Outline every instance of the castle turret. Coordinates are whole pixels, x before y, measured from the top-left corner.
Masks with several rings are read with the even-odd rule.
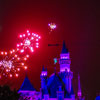
[[[82,98],[82,93],[81,89],[80,78],[79,73],[78,76],[78,93],[77,91],[78,100],[84,100],[84,98]]]
[[[66,49],[65,40],[63,43],[62,53],[61,51],[59,63],[60,63],[60,72],[64,72],[66,70],[70,71],[70,62],[71,64],[69,53],[67,47]]]
[[[47,70],[46,67],[45,69],[43,65],[42,71],[40,76],[41,80],[41,89],[44,89],[46,85],[47,75]]]
[[[78,92],[77,93],[78,97],[81,97],[82,95],[80,82],[80,77],[78,73]]]
[[[61,54],[60,55],[60,61],[59,59],[60,67],[60,73],[64,73],[65,75],[64,80],[66,89],[69,94],[71,91],[72,85],[72,81],[71,83],[73,76],[73,74],[70,70],[70,65],[71,63],[69,53],[67,47],[66,49],[65,41],[63,41],[63,45]]]
[[[43,66],[41,74],[40,78],[41,76],[41,88],[42,94],[42,98],[44,98],[44,100],[48,100],[49,98],[49,96],[47,86],[47,68],[43,68],[45,67]]]

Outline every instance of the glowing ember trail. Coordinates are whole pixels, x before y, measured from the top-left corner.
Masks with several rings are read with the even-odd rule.
[[[30,33],[28,29],[26,33],[27,34],[23,34],[19,35],[19,37],[21,40],[21,42],[17,44],[17,50],[18,48],[20,52],[23,53],[24,53],[25,50],[28,49],[32,52],[34,52],[34,49],[39,47],[39,42],[38,42],[41,37],[37,34],[35,33]]]

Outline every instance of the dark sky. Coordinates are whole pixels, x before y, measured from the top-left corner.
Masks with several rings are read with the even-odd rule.
[[[100,56],[100,32],[99,28],[100,24],[99,25],[100,12],[99,3],[94,0],[78,0],[80,1],[72,0],[39,0],[6,0],[0,0],[0,51],[3,50],[9,50],[12,48],[16,48],[16,44],[18,40],[18,34],[27,30],[25,29],[29,29],[33,32],[36,32],[40,34],[42,38],[40,41],[40,48],[35,51],[33,55],[32,54],[28,62],[28,68],[29,66],[27,73],[30,80],[34,86],[35,88],[39,90],[40,86],[40,73],[43,65],[47,66],[49,75],[54,72],[53,58],[57,56],[59,59],[59,55],[61,51],[62,45],[62,41],[65,40],[70,53],[72,63],[71,64],[71,68],[74,74],[74,86],[77,87],[77,75],[79,71],[81,77],[81,81],[82,89],[84,95],[85,95],[88,100],[93,100],[96,95],[96,93],[100,92],[100,62],[99,64]],[[8,83],[11,87],[18,89],[22,83],[24,79],[25,75],[25,71],[21,71],[19,79],[14,78],[10,79],[2,79],[0,82],[2,84]],[[49,22],[55,22],[57,25],[57,29],[50,34],[49,33],[48,26],[47,26]],[[57,47],[48,47],[48,43],[58,43],[61,45]],[[59,70],[59,66],[57,65],[56,64],[57,71]]]

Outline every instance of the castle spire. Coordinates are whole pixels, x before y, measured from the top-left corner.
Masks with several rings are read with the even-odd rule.
[[[43,64],[42,71],[45,71],[44,65]]]
[[[41,89],[45,89],[47,76],[47,68],[43,68],[45,67],[43,65],[40,77],[41,79]]]
[[[47,68],[43,67],[45,66],[43,64],[41,75],[43,76],[47,76]]]
[[[81,88],[80,79],[80,75],[78,73],[78,94],[77,92],[78,97],[81,97],[82,95]]]
[[[66,47],[65,41],[63,41],[63,45],[61,53],[62,54],[68,53],[68,49]]]
[[[71,63],[69,53],[67,47],[66,49],[65,41],[63,41],[63,45],[62,50],[60,56],[59,62],[60,66],[60,72],[64,72],[67,68],[68,71],[70,71],[70,65]]]
[[[26,75],[25,78],[20,89],[19,88],[19,92],[22,91],[35,91],[35,89],[32,85],[30,81]]]

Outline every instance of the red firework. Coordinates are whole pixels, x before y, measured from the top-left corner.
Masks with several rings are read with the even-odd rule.
[[[17,45],[17,49],[14,49],[8,52],[1,51],[0,54],[0,78],[3,76],[8,77],[6,76],[13,77],[13,76],[17,77],[20,75],[18,74],[21,69],[24,68],[26,71],[27,67],[25,64],[25,63],[29,57],[29,55],[27,54],[25,54],[24,52],[24,51],[29,50],[31,51],[29,52],[34,52],[34,48],[38,48],[39,46],[39,39],[41,38],[38,34],[32,33],[31,33],[27,30],[26,34],[22,34],[20,35],[19,36],[21,40],[22,41],[18,44]],[[24,53],[23,55],[19,53]]]
[[[21,40],[21,42],[17,44],[17,48],[22,54],[26,49],[29,50],[31,51],[29,52],[34,52],[34,48],[38,48],[39,46],[39,39],[41,38],[38,34],[34,33],[30,33],[28,29],[26,33],[27,34],[20,34],[19,37]]]
[[[0,52],[0,79],[2,76],[6,76],[7,78],[7,76],[12,77],[14,76],[17,77],[20,75],[18,74],[21,69],[24,68],[26,71],[27,67],[24,62],[29,58],[29,55],[25,55],[24,57],[19,57],[17,53],[19,53],[16,51],[19,51],[14,49],[8,52],[3,52],[5,51]]]

